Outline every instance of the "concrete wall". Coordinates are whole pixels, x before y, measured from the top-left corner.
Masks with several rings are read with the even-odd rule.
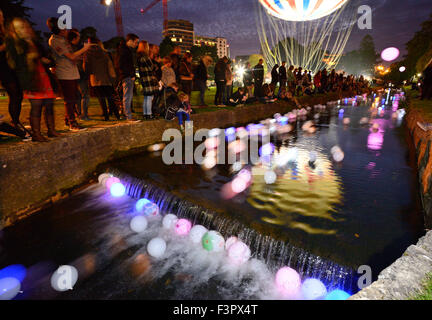
[[[160,141],[164,130],[171,128],[178,128],[177,121],[155,120],[132,124],[124,123],[112,126],[93,128],[83,132],[67,134],[57,139],[52,139],[47,143],[19,143],[0,149],[0,229],[11,224],[38,209],[42,205],[58,200],[70,190],[88,181],[98,165],[120,156],[122,151],[137,152],[137,149]],[[226,127],[230,125],[251,123],[267,118],[276,113],[285,113],[294,106],[281,102],[273,104],[239,107],[234,110],[224,110],[192,115],[195,130],[202,128]],[[339,99],[334,93],[323,97],[307,97],[299,101],[311,106]]]

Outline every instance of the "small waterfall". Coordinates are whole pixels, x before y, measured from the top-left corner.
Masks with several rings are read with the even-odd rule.
[[[226,238],[232,236],[236,236],[248,245],[251,249],[253,256],[266,262],[270,269],[275,272],[280,268],[284,266],[288,266],[294,269],[304,278],[310,277],[320,279],[329,289],[341,289],[353,293],[357,291],[355,283],[357,277],[353,269],[346,267],[312,254],[287,242],[282,241],[278,241],[268,236],[262,234],[253,229],[247,227],[234,219],[223,217],[216,213],[178,197],[150,183],[130,176],[115,169],[109,171],[120,179],[126,188],[126,193],[133,198],[146,198],[154,202],[159,206],[161,214],[171,213],[183,218],[190,220],[194,224],[200,224],[209,229],[218,231]]]

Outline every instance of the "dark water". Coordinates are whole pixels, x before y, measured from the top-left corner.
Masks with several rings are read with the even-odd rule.
[[[248,190],[228,200],[221,198],[221,189],[234,178],[229,165],[219,165],[208,171],[197,165],[165,165],[158,153],[144,153],[125,158],[102,166],[118,173],[126,184],[130,195],[152,199],[159,205],[163,214],[172,213],[221,232],[226,237],[236,235],[251,247],[253,260],[240,268],[230,268],[222,255],[210,255],[193,246],[185,239],[176,237],[161,228],[159,220],[152,220],[145,233],[135,234],[129,227],[135,199],[113,199],[98,185],[93,186],[0,232],[0,268],[17,263],[27,266],[27,275],[18,298],[109,299],[279,299],[272,284],[275,271],[283,265],[290,265],[304,277],[320,278],[329,289],[339,288],[354,292],[355,271],[359,265],[370,265],[374,276],[400,256],[405,249],[423,234],[423,223],[414,162],[410,161],[407,131],[401,120],[392,118],[393,111],[389,107],[381,112],[364,105],[359,107],[343,107],[351,123],[344,126],[336,108],[322,111],[316,134],[306,134],[301,131],[302,122],[294,123],[295,130],[289,135],[280,136],[272,142],[276,145],[275,160],[296,147],[298,156],[296,163],[283,173],[274,184],[267,185],[262,175],[269,169],[262,165],[249,166],[254,180]],[[49,286],[49,277],[60,264],[75,265],[79,272],[79,281],[73,291],[59,294]],[[162,260],[151,259],[146,253],[146,243],[156,235],[163,236],[169,245],[166,254]],[[342,163],[332,161],[330,149],[338,144],[346,155]],[[381,126],[377,133],[358,123],[362,117],[372,118]],[[316,152],[317,160],[313,165],[309,164],[310,151]]]

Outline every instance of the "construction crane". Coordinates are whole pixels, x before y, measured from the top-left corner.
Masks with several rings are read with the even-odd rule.
[[[120,0],[101,0],[100,3],[108,7],[113,3],[114,3],[115,18],[117,29],[117,33],[118,37],[123,37],[124,35],[122,19],[122,15],[121,11]]]
[[[162,1],[163,10],[164,24],[163,22],[164,28],[164,30],[166,30],[168,21],[168,0],[155,0],[145,8],[140,10],[141,14],[144,14],[154,6],[161,1]]]

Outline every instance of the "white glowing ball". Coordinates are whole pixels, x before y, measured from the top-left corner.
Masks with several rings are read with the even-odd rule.
[[[276,181],[277,177],[276,173],[272,170],[268,170],[270,171],[266,171],[264,175],[264,179],[266,184],[274,184]]]
[[[195,244],[201,243],[202,238],[207,231],[208,233],[208,229],[201,225],[196,225],[192,227],[189,233],[189,239]]]
[[[149,255],[155,258],[159,258],[162,257],[166,250],[167,245],[164,239],[160,238],[155,238],[151,239],[147,245],[147,251]]]
[[[178,220],[177,216],[173,214],[169,214],[165,215],[162,221],[163,228],[168,229],[173,229],[175,226]]]
[[[145,231],[148,225],[148,221],[147,221],[146,217],[142,216],[136,216],[131,220],[130,225],[130,227],[134,232],[139,233]]]
[[[249,247],[244,243],[241,241],[236,241],[236,242],[229,246],[228,250],[227,251],[228,258],[233,264],[240,265],[246,263],[249,259],[251,255],[251,251]]]
[[[275,280],[276,286],[280,291],[286,295],[291,296],[295,296],[299,293],[301,286],[301,280],[300,275],[293,269],[288,267],[284,267],[279,270],[276,274]]]
[[[98,177],[98,181],[101,185],[103,181],[103,180],[112,177],[112,175],[108,173],[102,173],[104,174],[100,174]]]
[[[333,154],[333,159],[337,162],[342,162],[344,158],[344,153],[342,151],[338,151]]]
[[[183,236],[188,235],[192,227],[192,225],[190,221],[186,219],[179,219],[176,223],[175,227],[175,231],[178,235]]]
[[[21,289],[21,284],[19,280],[15,278],[11,277],[7,277],[0,279],[0,300],[11,300],[17,296]]]
[[[215,231],[207,231],[202,238],[202,244],[204,249],[210,252],[220,252],[224,250],[225,241],[223,237],[219,232]]]
[[[333,154],[337,152],[341,152],[342,151],[340,147],[339,146],[335,146],[333,147],[332,147],[330,151],[332,155]]]
[[[217,128],[216,128],[209,130],[208,135],[210,137],[217,137],[221,132],[221,130]]]
[[[50,280],[52,288],[58,291],[62,292],[72,290],[78,279],[78,270],[74,266],[66,265],[62,265],[53,273]]]
[[[303,283],[301,288],[302,294],[304,299],[309,300],[321,300],[325,298],[327,294],[327,290],[325,286],[320,280],[316,279],[306,279]]]
[[[120,197],[124,196],[126,192],[126,188],[125,187],[122,183],[118,182],[113,184],[112,185],[110,188],[110,192],[113,197]]]
[[[350,123],[350,118],[344,118],[343,121],[344,126],[345,125],[349,125]]]
[[[228,250],[230,247],[231,246],[238,241],[240,240],[235,236],[231,236],[233,237],[229,237],[225,242],[225,250]]]

